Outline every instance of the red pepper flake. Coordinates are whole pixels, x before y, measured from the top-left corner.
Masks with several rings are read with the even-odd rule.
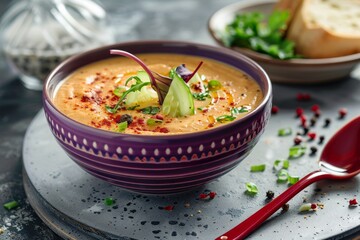
[[[217,194],[215,193],[217,192],[210,192],[209,195],[210,199],[214,199]]]
[[[199,195],[199,199],[207,199],[208,198],[208,194],[204,193],[202,193]]]
[[[162,127],[162,129],[161,127],[159,131],[162,133],[168,133],[169,131],[166,127]]]
[[[297,108],[296,109],[296,116],[299,117],[303,115],[304,111],[305,110],[299,107]]]
[[[356,198],[349,200],[349,206],[356,206],[358,203]]]
[[[273,114],[277,114],[279,111],[279,107],[275,105],[273,107],[272,105],[271,113]]]
[[[311,205],[311,209],[316,210],[317,208],[317,204],[316,203],[312,203]]]
[[[340,108],[338,112],[339,112],[339,117],[340,119],[344,118],[347,114],[347,109],[345,108]]]
[[[165,206],[163,209],[167,211],[171,211],[175,208],[174,207],[173,205],[167,205],[169,206]]]
[[[319,105],[315,104],[311,107],[311,111],[315,113],[319,111],[320,109]]]
[[[156,117],[155,118],[160,120],[164,120],[164,117],[162,115],[158,114],[154,116]]]
[[[300,116],[301,126],[306,127],[306,125],[307,117],[303,114]]]
[[[307,101],[311,99],[311,95],[307,93],[298,93],[296,97],[298,101]]]
[[[316,133],[314,132],[310,132],[307,134],[310,140],[314,140],[316,137]]]

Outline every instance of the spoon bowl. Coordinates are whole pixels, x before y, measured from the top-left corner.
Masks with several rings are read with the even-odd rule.
[[[324,148],[320,157],[319,164],[319,169],[312,172],[305,176],[299,181],[290,187],[285,191],[262,208],[256,212],[244,221],[216,239],[217,240],[239,240],[244,238],[258,227],[269,217],[279,209],[299,192],[314,182],[324,179],[343,180],[351,178],[360,173],[360,116],[358,116],[343,127],[330,139]]]

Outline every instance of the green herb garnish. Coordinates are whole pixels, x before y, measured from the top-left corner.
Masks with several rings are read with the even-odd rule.
[[[294,146],[289,149],[289,159],[293,159],[298,158],[304,155],[306,150],[306,147],[304,146]]]
[[[109,197],[108,197],[104,199],[104,204],[108,206],[110,206],[114,204],[115,202],[115,200],[113,198]]]
[[[197,100],[201,101],[205,101],[207,97],[208,98],[212,98],[211,97],[208,91],[204,91],[206,92],[194,93],[192,93],[193,98],[195,98]]]
[[[14,200],[15,201],[11,201],[4,204],[3,207],[8,210],[10,210],[18,207],[19,206],[18,202]]]
[[[256,12],[243,13],[236,15],[235,20],[226,26],[225,32],[223,37],[223,41],[226,46],[231,47],[235,46],[249,48],[255,51],[267,54],[274,58],[283,59],[298,58],[299,56],[295,54],[295,47],[293,42],[284,38],[284,33],[287,27],[287,21],[289,17],[289,11],[274,11],[269,17],[267,22],[264,22],[265,17],[262,13]]]
[[[292,134],[292,129],[290,128],[282,128],[278,130],[278,136],[288,136]]]
[[[122,91],[123,88],[117,88],[114,90],[114,94],[118,96],[119,96],[120,92],[121,92],[121,94],[120,98],[115,106],[112,109],[110,106],[106,105],[105,107],[107,111],[113,114],[116,113],[120,106],[122,102],[129,93],[139,91],[145,86],[150,85],[150,82],[142,82],[142,81],[139,77],[135,76],[131,76],[133,77],[128,78],[125,83],[125,87],[127,85],[129,81],[133,80],[137,81],[132,85],[131,85],[129,89],[125,91],[122,92],[120,91]]]
[[[275,160],[274,163],[273,168],[277,170],[282,169],[288,169],[289,167],[289,161],[287,160]],[[280,165],[281,163],[281,167]]]
[[[221,83],[217,80],[210,80],[208,83],[208,87],[209,91],[213,91],[221,89],[222,87]]]
[[[299,181],[300,177],[296,176],[290,176],[289,174],[288,179],[289,184],[293,185],[294,184]]]
[[[124,132],[125,130],[128,126],[128,122],[126,121],[118,123],[118,132]]]
[[[265,164],[261,164],[259,165],[254,165],[250,167],[250,171],[253,172],[263,172],[265,170],[266,166]]]
[[[248,193],[253,195],[258,193],[258,189],[255,183],[249,182],[248,182],[244,185],[246,185],[247,194]]]
[[[283,169],[281,169],[278,174],[277,182],[280,183],[286,183],[288,181],[288,177],[289,175],[287,170]]]
[[[242,113],[249,112],[249,111],[247,107],[243,107],[243,106],[239,108],[232,108],[230,111],[232,115],[236,115]]]
[[[216,121],[223,123],[228,121],[232,121],[236,119],[237,118],[231,115],[223,115],[218,117],[217,116]]]
[[[141,112],[145,114],[155,115],[156,114],[160,111],[160,108],[158,107],[152,106],[151,106],[141,109]]]
[[[133,105],[135,106],[128,107],[127,110],[134,110],[141,105]]]
[[[147,121],[147,125],[152,126],[163,122],[163,120],[151,118],[150,117]]]

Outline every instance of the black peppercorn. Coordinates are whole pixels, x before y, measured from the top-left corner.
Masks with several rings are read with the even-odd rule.
[[[271,200],[272,199],[274,198],[274,192],[270,190],[266,192],[266,195],[267,199]]]
[[[310,123],[310,124],[312,127],[315,126],[317,120],[315,117],[311,118]]]
[[[287,212],[289,209],[289,204],[287,203],[282,206],[282,210],[283,212]]]
[[[310,155],[315,155],[317,151],[317,148],[313,146],[310,148],[311,153],[310,151]]]
[[[309,128],[307,127],[303,127],[303,135],[305,135],[309,132]]]
[[[120,122],[127,122],[129,126],[133,121],[132,116],[128,114],[125,114],[120,117]]]
[[[322,134],[320,137],[319,135],[319,140],[318,144],[322,144],[324,141],[325,138]]]
[[[324,123],[324,127],[328,127],[330,125],[331,121],[331,119],[327,118],[326,118]]]

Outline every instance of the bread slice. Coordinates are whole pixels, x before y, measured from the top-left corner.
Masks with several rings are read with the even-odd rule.
[[[303,0],[298,8],[288,28],[286,37],[295,42],[296,49],[297,53],[302,55],[307,58],[326,58],[343,56],[360,52],[360,0]]]

